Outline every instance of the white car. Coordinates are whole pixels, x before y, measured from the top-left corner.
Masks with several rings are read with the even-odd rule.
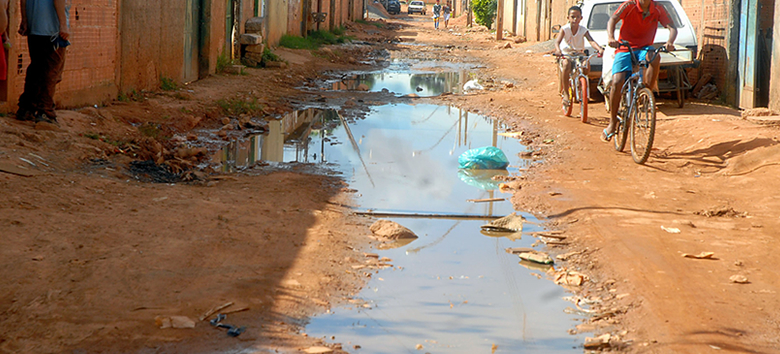
[[[662,63],[673,61],[689,61],[696,58],[698,44],[694,28],[679,2],[675,0],[655,0],[655,4],[663,7],[669,15],[672,22],[679,32],[674,43],[676,47],[682,50],[674,53],[677,57],[662,53]],[[623,2],[619,0],[585,0],[582,9],[583,20],[581,24],[586,26],[594,40],[605,49],[605,55],[609,54],[607,30],[607,24],[610,17]],[[594,57],[591,61],[591,70],[589,77],[594,81],[598,82],[598,78],[602,76],[602,58]],[[655,38],[655,43],[665,43],[669,36],[669,30],[659,25]],[[616,25],[615,38],[619,39],[619,31],[622,21]],[[586,40],[585,48],[593,54],[594,50]],[[611,67],[606,69],[611,72]]]
[[[407,8],[407,12],[408,14],[419,13],[423,15],[427,14],[426,13],[426,5],[424,1],[415,0],[410,2]]]

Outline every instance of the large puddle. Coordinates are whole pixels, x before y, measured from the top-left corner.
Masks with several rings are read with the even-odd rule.
[[[515,139],[501,136],[502,127],[490,118],[446,106],[393,104],[373,107],[364,119],[348,121],[332,110],[310,109],[297,112],[270,124],[270,132],[227,147],[214,160],[230,161],[224,167],[230,169],[250,165],[258,160],[326,164],[342,173],[358,193],[356,197],[362,210],[393,215],[390,219],[410,228],[420,237],[410,243],[393,245],[376,251],[380,257],[390,258],[394,267],[382,270],[372,276],[366,288],[355,296],[368,304],[334,309],[329,313],[312,319],[306,328],[308,335],[344,344],[344,350],[353,353],[490,353],[582,353],[583,336],[566,333],[582,318],[567,311],[573,305],[563,299],[568,293],[548,279],[544,268],[521,265],[518,257],[504,252],[508,247],[531,247],[534,240],[532,236],[494,237],[481,234],[479,227],[492,217],[508,215],[514,211],[510,202],[511,195],[499,192],[496,182],[490,179],[496,172],[470,174],[458,170],[458,156],[469,149],[493,145],[503,150],[510,160],[510,168],[502,174],[519,175],[530,162],[517,156],[525,148]],[[522,214],[527,218],[524,233],[542,230],[532,215]],[[474,203],[466,200],[504,197],[505,201]],[[433,217],[413,217],[421,213]]]

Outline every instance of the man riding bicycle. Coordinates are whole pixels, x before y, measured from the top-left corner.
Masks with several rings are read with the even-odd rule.
[[[646,59],[648,51],[652,50],[656,32],[659,23],[669,30],[669,38],[665,44],[666,50],[674,51],[674,41],[677,35],[677,31],[663,7],[655,4],[654,0],[627,0],[617,9],[610,18],[607,25],[608,43],[611,47],[617,48],[613,64],[610,94],[610,124],[602,131],[601,140],[607,142],[614,136],[617,124],[617,115],[621,97],[621,89],[625,80],[632,73],[632,58],[627,48],[617,46],[622,41],[627,41],[633,50],[637,60]],[[657,91],[657,83],[660,70],[660,56],[656,56],[645,72],[646,86],[652,91]],[[619,40],[615,40],[614,35],[616,24],[622,19]]]

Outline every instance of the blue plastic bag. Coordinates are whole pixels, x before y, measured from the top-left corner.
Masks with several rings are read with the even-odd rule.
[[[509,164],[508,160],[503,151],[495,147],[489,146],[469,150],[460,155],[458,160],[460,169],[505,169]]]

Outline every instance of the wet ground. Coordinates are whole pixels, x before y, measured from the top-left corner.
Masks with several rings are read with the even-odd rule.
[[[240,168],[263,162],[294,162],[323,164],[341,172],[356,192],[360,211],[379,217],[387,217],[411,229],[420,237],[411,243],[381,244],[375,252],[392,260],[393,267],[374,273],[367,287],[351,301],[354,306],[334,309],[331,313],[313,319],[306,329],[308,334],[344,344],[344,349],[351,352],[363,347],[371,353],[413,352],[420,346],[429,352],[465,353],[486,352],[495,347],[507,352],[544,353],[581,352],[582,337],[566,334],[582,318],[571,312],[572,304],[563,299],[568,293],[545,278],[546,266],[520,265],[518,257],[504,251],[511,247],[531,247],[535,240],[526,233],[542,230],[538,220],[526,213],[525,234],[491,235],[481,233],[479,227],[491,219],[514,213],[508,194],[500,193],[495,175],[518,175],[533,162],[518,156],[525,148],[515,139],[498,135],[505,130],[498,121],[452,107],[426,104],[387,104],[376,106],[362,119],[347,120],[334,110],[308,109],[296,112],[270,124],[269,132],[226,147],[214,160],[227,159],[229,168]],[[426,95],[437,95],[458,88],[465,75],[450,72],[418,74],[396,72],[350,75],[337,84],[348,83],[346,90],[364,82],[372,92],[386,90],[400,96],[416,91]],[[509,157],[510,165],[507,170],[495,171],[458,170],[458,156],[468,150],[485,146],[497,146]],[[504,199],[493,202],[471,202],[467,199]]]

